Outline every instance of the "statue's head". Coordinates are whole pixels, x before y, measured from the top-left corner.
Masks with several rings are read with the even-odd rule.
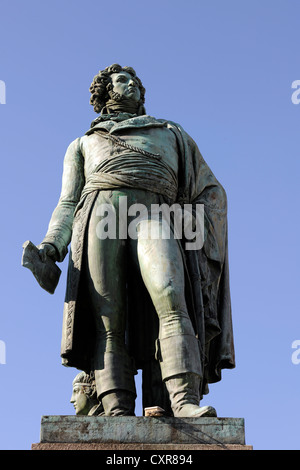
[[[124,112],[135,113],[139,115],[145,114],[144,101],[145,103],[145,89],[142,84],[141,80],[137,77],[134,69],[126,66],[122,67],[118,64],[113,64],[98,73],[94,78],[90,88],[91,95],[90,102],[93,106],[96,113],[113,113]]]
[[[79,372],[74,379],[72,384],[73,388],[72,394],[70,402],[74,404],[76,415],[88,415],[89,411],[96,405],[99,404],[97,397],[96,387],[94,377],[85,373],[86,372]]]

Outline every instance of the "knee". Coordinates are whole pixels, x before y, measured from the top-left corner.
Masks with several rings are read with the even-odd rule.
[[[179,292],[178,290],[179,289],[175,287],[171,280],[170,279],[167,283],[161,284],[161,286],[160,288],[162,297],[168,298],[172,298],[173,299],[177,297]]]
[[[155,292],[154,296],[157,300],[156,305],[158,311],[166,312],[168,311],[185,310],[185,299],[184,290],[182,285],[178,286],[179,285],[173,283],[170,279],[169,281],[162,282],[155,285]]]

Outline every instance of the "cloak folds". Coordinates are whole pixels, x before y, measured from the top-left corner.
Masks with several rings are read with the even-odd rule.
[[[227,201],[225,191],[213,174],[200,153],[196,144],[186,132],[179,125],[169,121],[166,126],[176,135],[179,151],[179,173],[177,204],[192,204],[195,211],[197,204],[204,204],[205,230],[204,245],[200,251],[190,250],[184,251],[184,255],[186,270],[186,298],[190,314],[201,344],[204,375],[202,386],[202,393],[208,393],[207,384],[221,380],[222,368],[235,368],[235,362],[228,267],[227,212]],[[89,310],[88,297],[85,291],[82,261],[85,239],[85,233],[91,209],[99,190],[94,190],[85,194],[77,207],[73,223],[65,302],[64,306],[61,354],[63,364],[89,372],[92,368],[92,362],[94,343],[94,335],[93,320]],[[128,284],[128,316],[126,338],[128,350],[135,360],[137,368],[142,368],[144,363],[154,358],[158,328],[158,320],[149,295],[140,280],[135,281],[135,286]],[[143,116],[145,127],[150,127],[154,119]],[[46,236],[44,242],[56,243]],[[89,135],[94,130],[90,128]],[[158,123],[164,121],[154,120]],[[184,250],[184,239],[182,245]]]

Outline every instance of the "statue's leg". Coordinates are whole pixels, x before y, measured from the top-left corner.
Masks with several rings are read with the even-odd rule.
[[[161,223],[156,220],[150,220],[140,224],[138,235],[138,257],[142,276],[157,312],[159,319],[159,355],[162,377],[166,384],[168,391],[174,416],[192,416],[215,415],[215,410],[211,407],[199,407],[200,397],[200,382],[202,378],[202,370],[199,343],[194,331],[187,309],[185,297],[184,274],[184,268],[181,251],[177,240],[171,237],[167,239],[162,238],[153,239],[147,235],[146,229],[149,235],[149,225],[155,226]]]
[[[94,362],[96,384],[98,395],[102,402],[106,415],[133,415],[134,411],[136,392],[135,388],[133,363],[126,350],[124,338],[126,315],[126,274],[125,270],[126,260],[126,251],[123,240],[109,238],[101,239],[98,224],[101,219],[98,209],[99,205],[111,202],[104,191],[104,195],[100,193],[92,211],[87,232],[85,279],[89,294],[89,298],[95,321],[96,335]]]

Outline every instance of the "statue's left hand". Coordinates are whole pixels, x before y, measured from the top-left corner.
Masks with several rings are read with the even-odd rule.
[[[44,262],[48,259],[46,258],[49,257],[54,261],[56,261],[58,260],[56,248],[52,245],[47,243],[43,243],[38,246],[39,251],[39,255],[42,261]]]

